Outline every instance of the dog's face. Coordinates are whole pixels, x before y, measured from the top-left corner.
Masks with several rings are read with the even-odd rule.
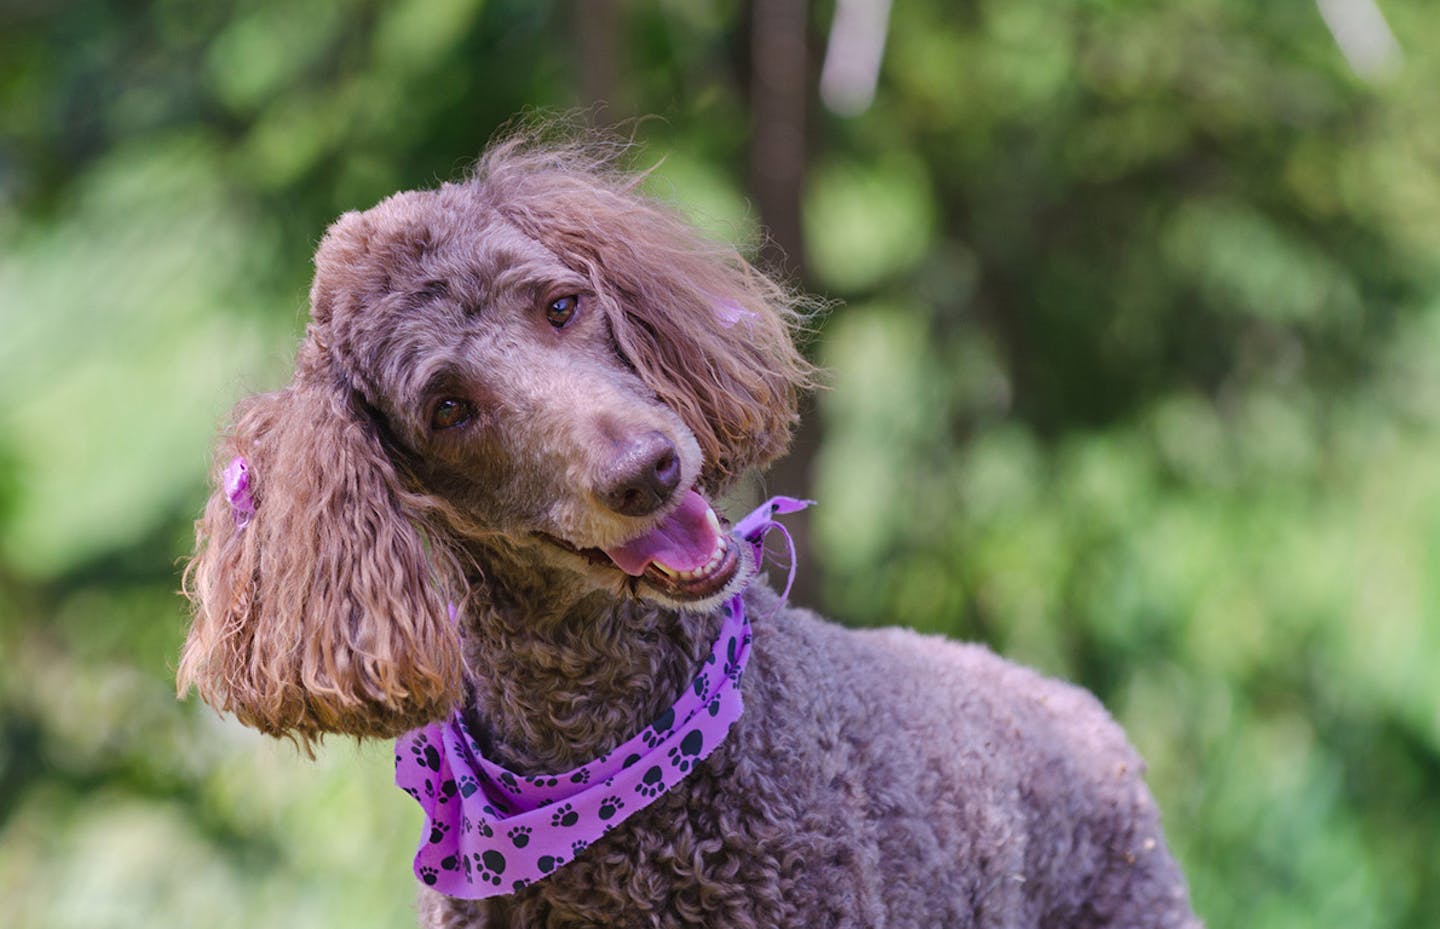
[[[678,413],[656,395],[618,345],[613,321],[617,296],[494,209],[487,208],[467,186],[405,194],[334,226],[317,262],[316,294],[336,362],[349,373],[428,492],[445,499],[474,531],[501,540],[522,558],[570,572],[577,583],[693,609],[710,607],[742,586],[748,569],[743,547],[724,532],[707,496],[716,486],[696,437]]]
[[[635,182],[579,149],[552,150],[510,141],[487,152],[470,181],[399,195],[334,223],[317,252],[311,319],[289,388],[242,401],[216,455],[216,489],[200,522],[186,589],[197,610],[179,669],[182,689],[196,683],[206,700],[264,731],[309,739],[324,731],[389,736],[445,714],[464,689],[457,628],[449,613],[480,585],[515,584],[517,569],[532,583],[504,591],[511,606],[552,613],[578,591],[642,598],[685,609],[708,609],[745,581],[744,549],[724,532],[709,502],[746,469],[766,464],[784,449],[810,369],[789,339],[795,316],[783,291],[729,249],[703,239],[674,214],[635,192]],[[255,515],[242,527],[219,481],[232,456],[247,460]],[[504,556],[505,571],[484,563],[486,551]]]

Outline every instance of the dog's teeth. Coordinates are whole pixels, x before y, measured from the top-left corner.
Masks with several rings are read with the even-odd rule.
[[[651,564],[664,574],[671,577],[683,576],[683,572],[678,572],[666,565],[658,561],[652,561]]]
[[[712,507],[707,506],[706,511],[706,517],[709,524],[718,534],[721,533],[721,527],[717,516]]]

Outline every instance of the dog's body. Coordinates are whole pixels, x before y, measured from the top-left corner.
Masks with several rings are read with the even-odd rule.
[[[1134,755],[1118,728],[1089,695],[1007,664],[984,651],[898,631],[848,632],[777,602],[744,546],[720,530],[708,500],[783,451],[809,371],[789,339],[796,317],[784,292],[730,251],[706,242],[583,149],[544,149],[513,142],[495,147],[468,182],[400,196],[336,222],[317,254],[311,323],[289,388],[243,402],[216,462],[243,457],[253,486],[253,518],[237,519],[234,496],[216,492],[201,523],[187,587],[198,608],[179,678],[260,730],[309,742],[326,731],[391,737],[459,710],[492,759],[522,774],[564,771],[610,751],[654,720],[687,685],[718,633],[721,604],[743,589],[755,632],[743,713],[723,743],[682,782],[544,879],[510,894],[473,902],[425,891],[421,912],[428,926],[1183,926],[1195,924]]]

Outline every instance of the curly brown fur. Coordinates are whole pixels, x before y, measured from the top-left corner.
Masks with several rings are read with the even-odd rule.
[[[317,252],[311,320],[289,388],[242,402],[216,456],[217,489],[200,524],[186,585],[196,613],[180,666],[179,683],[259,729],[310,743],[326,732],[390,736],[461,707],[490,755],[520,773],[564,770],[614,748],[654,718],[692,678],[717,633],[719,603],[749,582],[755,566],[742,559],[690,588],[650,568],[632,577],[603,554],[662,525],[692,489],[711,499],[783,451],[812,371],[790,339],[801,317],[796,301],[731,249],[707,241],[615,167],[614,148],[513,138],[492,147],[466,181],[397,196],[335,222]],[[423,892],[421,918],[429,926],[1182,926],[1195,924],[1134,755],[1116,726],[1089,695],[1007,664],[984,651],[895,631],[851,633],[783,605],[758,581],[746,589],[756,632],[744,713],[726,741],[682,783],[544,880],[511,895],[473,903]],[[240,530],[217,480],[235,455],[248,459],[256,516]]]

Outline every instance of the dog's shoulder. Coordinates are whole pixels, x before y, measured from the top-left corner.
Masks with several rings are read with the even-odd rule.
[[[760,595],[755,625],[754,692],[768,727],[788,732],[789,765],[808,743],[814,756],[802,761],[821,775],[853,783],[846,800],[876,829],[875,841],[883,848],[935,848],[923,866],[910,859],[909,869],[933,867],[935,880],[956,881],[955,861],[963,859],[966,881],[993,882],[995,901],[1013,891],[1017,908],[1028,891],[1006,882],[1017,873],[1044,885],[1043,897],[1060,912],[1088,901],[1100,910],[1122,911],[1131,904],[1175,916],[1155,924],[1184,924],[1185,888],[1164,845],[1157,810],[1144,779],[1145,765],[1117,722],[1091,692],[1006,660],[983,646],[897,628],[850,630],[805,610],[781,607],[764,612],[773,595]]]
[[[1138,772],[1144,767],[1111,714],[1088,690],[1002,658],[987,647],[897,627],[850,629],[806,610],[782,605],[769,590],[760,590],[752,600],[757,658],[768,675],[818,696],[821,691],[835,690],[866,719],[898,718],[902,730],[935,729],[939,741],[990,744],[998,751],[1048,745],[1062,754],[1111,759]]]
[[[766,709],[771,725],[843,732],[849,749],[869,758],[867,764],[914,780],[914,789],[948,795],[958,791],[1015,793],[1021,806],[1046,808],[1059,817],[1084,815],[1084,810],[1128,811],[1120,816],[1142,815],[1153,804],[1144,783],[1145,764],[1111,714],[1091,692],[1002,658],[985,646],[899,628],[849,629],[802,609],[780,607],[755,621],[756,663],[765,680],[757,681],[756,693],[773,704]]]

